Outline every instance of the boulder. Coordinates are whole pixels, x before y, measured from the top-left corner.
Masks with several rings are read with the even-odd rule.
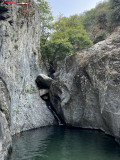
[[[53,79],[44,74],[40,74],[37,78],[36,80],[37,86],[38,84],[39,89],[49,89],[51,84],[53,80]]]

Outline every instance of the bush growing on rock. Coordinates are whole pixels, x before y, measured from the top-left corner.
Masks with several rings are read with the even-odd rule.
[[[45,44],[41,46],[42,51],[44,54],[43,53],[43,58],[49,62],[50,65],[51,63],[54,69],[54,65],[53,64],[55,64],[59,61],[63,60],[66,56],[70,55],[85,48],[87,48],[92,45],[92,41],[89,39],[88,34],[85,30],[79,19],[79,16],[75,15],[68,18],[66,17],[59,17],[57,21],[53,24],[54,31],[49,40],[47,40]]]

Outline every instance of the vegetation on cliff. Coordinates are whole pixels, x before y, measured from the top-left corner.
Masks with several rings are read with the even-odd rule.
[[[85,48],[87,48],[92,45],[92,42],[89,37],[87,32],[86,32],[82,23],[78,15],[74,15],[68,18],[63,16],[61,16],[53,23],[52,24],[53,19],[49,5],[45,0],[39,0],[39,3],[41,15],[41,31],[42,29],[41,36],[41,51],[43,59],[50,64],[50,65],[52,69],[55,68],[57,62],[63,60],[65,57]]]
[[[94,8],[89,11],[84,12],[83,14],[70,16],[70,17],[59,16],[59,17],[53,24],[53,19],[49,4],[44,0],[38,0],[40,5],[41,11],[41,26],[42,30],[41,39],[41,51],[43,59],[50,64],[52,68],[55,68],[57,62],[63,60],[65,57],[83,49],[87,48],[93,44],[105,39],[107,34],[113,31],[116,27],[120,25],[120,0],[113,0],[105,1],[100,3]]]
[[[113,32],[116,27],[120,25],[120,0],[109,0],[100,3],[94,8],[89,11],[85,12],[81,15],[80,14],[81,21],[82,19],[82,24],[83,24],[86,30],[86,31],[90,33],[91,40],[95,43],[102,40],[106,38],[107,33],[109,33]]]
[[[81,23],[78,18],[79,17],[75,15],[68,18],[66,17],[59,17],[57,21],[53,24],[53,33],[50,37],[50,39],[46,41],[46,43],[42,48],[44,52],[45,59],[49,60],[47,61],[52,61],[56,60],[58,61],[62,60],[68,55],[75,53],[75,52],[83,49],[91,45],[92,43],[89,38],[87,33],[84,29],[83,25]]]

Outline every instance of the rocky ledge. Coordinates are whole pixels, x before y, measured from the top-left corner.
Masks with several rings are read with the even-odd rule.
[[[66,58],[62,64],[58,68],[55,74],[55,81],[51,87],[51,94],[50,92],[51,101],[58,115],[65,121],[66,125],[71,126],[86,128],[96,129],[100,129],[106,133],[118,138],[120,137],[120,33],[113,33],[109,38],[104,41],[98,43],[90,48],[79,53],[73,55]]]

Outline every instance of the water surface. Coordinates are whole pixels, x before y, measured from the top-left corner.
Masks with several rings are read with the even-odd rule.
[[[86,130],[79,129],[75,128],[68,128],[56,126],[57,127],[46,127],[35,130],[25,132],[19,135],[13,137],[13,152],[11,156],[10,160],[120,160],[120,146],[116,143],[112,137],[108,136],[103,133],[98,131]]]

